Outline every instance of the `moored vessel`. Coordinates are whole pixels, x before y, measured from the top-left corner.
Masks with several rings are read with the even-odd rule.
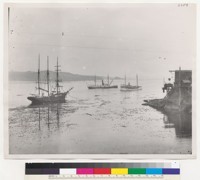
[[[107,89],[118,88],[118,85],[112,85],[113,80],[112,79],[110,83],[110,81],[109,74],[107,77],[107,83],[103,82],[105,81],[103,79],[102,82],[99,86],[98,84],[97,86],[96,77],[95,75],[95,81],[94,79],[95,84],[93,85],[88,85],[88,89]]]
[[[26,98],[31,101],[34,105],[40,104],[53,103],[60,103],[65,102],[65,99],[67,95],[73,88],[71,88],[67,91],[61,91],[62,86],[60,85],[59,72],[60,71],[59,67],[60,67],[58,63],[58,57],[57,59],[56,72],[56,77],[55,84],[56,84],[53,90],[50,89],[50,83],[49,66],[49,58],[47,55],[47,63],[46,80],[47,88],[42,88],[41,85],[40,68],[40,56],[39,54],[38,65],[37,82],[37,87],[38,94],[30,94],[32,95]]]
[[[126,83],[126,76],[125,74],[124,82],[125,83],[121,85],[120,88],[121,91],[128,91],[141,90],[142,88],[142,86],[139,86],[138,83],[138,75],[136,75],[136,85],[135,86],[130,84],[130,82]]]

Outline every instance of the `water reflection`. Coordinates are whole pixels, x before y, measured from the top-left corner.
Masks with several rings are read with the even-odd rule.
[[[187,138],[192,137],[192,114],[190,113],[185,113],[181,112],[183,113],[171,113],[166,115],[165,114],[163,119],[165,126],[163,127],[168,128],[175,128],[175,133],[178,138],[189,137]]]
[[[59,117],[60,119],[59,114],[59,105],[57,103],[57,112],[56,113],[57,117],[56,115],[57,119],[57,126],[59,129]]]
[[[59,126],[60,120],[60,108],[61,110],[60,106],[62,105],[58,104],[54,104],[56,105],[51,105],[43,106],[35,107],[38,108],[38,122],[39,130],[41,130],[41,122],[43,117],[45,118],[45,122],[47,122],[48,129],[50,129],[50,125],[53,124],[54,119],[56,120],[57,128],[61,127]],[[56,114],[56,118],[55,116]]]
[[[47,114],[47,119],[48,121],[47,122],[48,126],[48,130],[50,125],[49,116],[49,106],[46,108],[48,109]]]
[[[40,106],[39,108],[39,113],[38,111],[39,121],[39,130],[41,130],[40,121],[41,121],[40,110]]]

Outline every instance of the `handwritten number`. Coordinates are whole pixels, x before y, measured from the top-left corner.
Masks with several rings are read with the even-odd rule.
[[[181,3],[183,4],[178,4],[178,7],[186,7],[190,6],[186,3]]]

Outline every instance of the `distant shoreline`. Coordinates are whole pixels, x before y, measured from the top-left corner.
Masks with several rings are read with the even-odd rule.
[[[30,82],[37,81],[37,72],[31,71],[22,72],[18,71],[10,71],[9,74],[9,81],[25,81]],[[70,81],[94,81],[95,77],[95,75],[85,75],[75,74],[67,72],[60,72],[60,78],[63,82]],[[162,77],[158,78],[140,78],[139,76],[139,80],[159,80],[163,81],[163,79]],[[51,82],[52,81],[54,81],[56,76],[56,75],[54,71],[50,71]],[[99,81],[108,79],[107,78],[107,76],[96,76],[96,80]],[[45,80],[46,72],[47,71],[41,71],[41,80],[43,81]],[[110,77],[110,79],[117,80],[124,80],[124,77],[120,77],[116,76],[117,77]],[[127,77],[127,81],[135,80],[135,78],[133,77]]]
[[[14,71],[10,71],[9,74],[9,80],[12,81],[36,81],[37,79],[37,72],[30,71],[22,72]],[[75,74],[67,72],[60,72],[60,79],[63,81],[94,81],[95,75],[85,75]],[[56,76],[56,73],[54,71],[50,71],[50,76],[52,81],[55,80]],[[40,72],[41,78],[41,80],[44,80],[46,75],[46,71],[42,71]],[[102,80],[107,78],[108,77],[100,76],[96,76],[96,80]],[[118,77],[110,77],[110,79],[119,80],[123,79],[124,78]]]

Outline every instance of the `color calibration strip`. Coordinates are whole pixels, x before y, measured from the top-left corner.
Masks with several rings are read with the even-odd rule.
[[[139,174],[154,175],[171,174],[175,175],[176,174],[180,175],[180,169],[170,169],[152,168],[80,168],[76,169],[59,169],[59,173],[57,174],[80,175],[86,175],[99,174],[104,175],[102,174],[109,175],[107,174],[114,175],[122,175]]]
[[[27,163],[26,166],[26,175],[179,175],[180,173],[179,165],[176,163],[134,163],[101,163],[48,163]]]

